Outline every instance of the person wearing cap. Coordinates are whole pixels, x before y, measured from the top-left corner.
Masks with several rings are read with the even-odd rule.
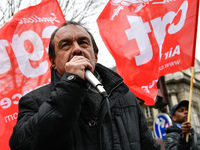
[[[178,103],[179,104],[174,105],[171,111],[171,118],[173,122],[173,125],[165,129],[166,133],[165,139],[164,140],[165,150],[200,150],[200,134],[195,133],[195,132],[190,122],[187,121],[188,115],[188,107],[189,101],[185,100],[182,101]],[[186,141],[186,135],[189,134],[189,139],[187,143]]]

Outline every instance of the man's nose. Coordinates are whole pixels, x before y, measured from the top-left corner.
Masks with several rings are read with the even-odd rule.
[[[185,110],[184,113],[188,114],[188,110]]]
[[[82,49],[78,43],[76,41],[73,46],[73,56],[76,55],[82,55]]]

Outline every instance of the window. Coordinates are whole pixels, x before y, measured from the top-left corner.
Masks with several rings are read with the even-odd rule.
[[[152,110],[152,108],[150,107],[146,107],[145,110],[145,117],[148,118],[153,117]]]

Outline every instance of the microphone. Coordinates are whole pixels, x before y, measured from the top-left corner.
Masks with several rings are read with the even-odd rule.
[[[94,76],[90,70],[86,69],[85,70],[85,77],[88,82],[95,88],[96,88],[99,93],[103,96],[104,99],[105,97],[105,102],[107,106],[107,112],[110,119],[110,127],[112,132],[113,132],[112,125],[112,117],[110,109],[111,108],[110,105],[109,101],[108,96],[104,88],[103,87],[103,86],[98,79]],[[112,134],[112,138],[113,140],[113,136]],[[113,148],[113,144],[112,142],[112,146]]]
[[[98,79],[94,76],[90,70],[86,69],[85,72],[85,77],[88,82],[95,88],[96,88],[99,93],[101,94],[106,93],[105,88],[104,90],[103,86]]]
[[[103,86],[98,79],[94,76],[90,70],[86,69],[85,72],[85,77],[88,82],[95,88],[96,88],[99,93],[103,96],[104,99],[105,97],[105,104],[106,102],[108,116],[110,119],[110,126],[111,132],[113,132],[112,123],[112,117],[110,109],[111,108],[110,105],[109,101],[108,96],[104,88],[103,87]],[[113,134],[111,138],[113,139]],[[113,146],[113,141],[112,143],[112,148]]]

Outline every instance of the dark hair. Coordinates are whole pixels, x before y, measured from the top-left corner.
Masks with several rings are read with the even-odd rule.
[[[91,38],[94,50],[95,53],[98,54],[98,48],[95,41],[93,35],[87,30],[89,29],[87,29],[81,24],[77,22],[71,21],[67,21],[65,22],[52,33],[49,45],[49,49],[48,53],[49,57],[50,57],[54,58],[55,56],[55,50],[54,39],[55,35],[60,28],[64,26],[71,25],[77,25],[83,27],[87,32],[90,36]]]

